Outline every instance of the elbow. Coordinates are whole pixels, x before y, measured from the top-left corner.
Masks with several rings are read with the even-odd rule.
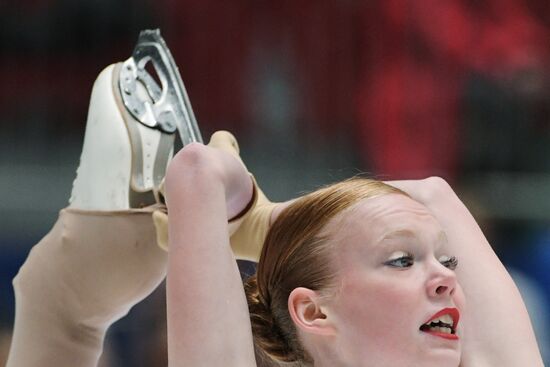
[[[203,144],[197,143],[191,143],[182,148],[173,158],[170,163],[168,168],[168,172],[180,169],[183,167],[190,169],[194,169],[199,168],[205,165],[209,160],[209,148]]]
[[[450,191],[452,191],[452,189],[450,185],[444,178],[437,176],[432,176],[425,179],[426,185],[431,189],[429,190],[437,194],[446,194]]]
[[[177,191],[180,186],[187,184],[191,184],[196,181],[205,182],[211,182],[220,176],[212,149],[200,143],[191,143],[180,150],[173,158],[168,166],[165,179],[165,190],[168,197],[171,192]]]
[[[423,180],[423,185],[424,189],[422,201],[427,204],[428,204],[451,198],[457,198],[455,193],[448,182],[444,178],[437,176],[433,176],[427,178]]]
[[[167,184],[171,181],[178,181],[185,177],[205,174],[215,169],[214,160],[212,155],[211,148],[199,143],[191,143],[180,150],[169,163],[166,175],[166,180]]]

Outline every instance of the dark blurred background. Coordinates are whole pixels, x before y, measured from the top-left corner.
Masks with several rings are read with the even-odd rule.
[[[528,305],[546,361],[550,363],[550,196],[550,3],[546,0],[301,0],[297,1],[129,0],[1,0],[0,5],[0,303],[0,363],[6,359],[14,313],[13,293],[10,282],[33,244],[45,234],[56,219],[58,210],[67,205],[80,154],[91,88],[99,72],[108,65],[129,58],[140,29],[159,27],[179,67],[204,137],[219,129],[231,130],[239,139],[243,158],[267,194],[274,200],[288,199],[314,187],[364,171],[382,179],[415,178],[438,175],[448,180],[474,213],[500,257],[515,278]],[[111,329],[101,366],[166,366],[165,307],[162,287]]]

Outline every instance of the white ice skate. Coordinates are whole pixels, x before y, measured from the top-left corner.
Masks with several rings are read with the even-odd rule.
[[[158,30],[141,32],[132,56],[124,62],[110,65],[101,72],[93,85],[82,152],[76,178],[74,182],[69,206],[76,209],[109,211],[143,207],[157,202],[158,188],[165,174],[167,164],[173,155],[175,132],[178,131],[183,145],[202,140],[197,124],[178,70],[168,49]],[[150,64],[154,68],[161,86],[145,67],[151,70]]]

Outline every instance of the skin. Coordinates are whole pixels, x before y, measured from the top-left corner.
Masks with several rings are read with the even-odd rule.
[[[166,180],[168,203],[171,211],[170,222],[173,240],[169,255],[168,304],[170,366],[255,366],[247,307],[240,278],[227,237],[227,220],[241,212],[250,202],[253,190],[249,174],[231,150],[217,144],[219,149],[192,143],[184,149],[172,160]],[[69,249],[62,240],[65,232],[56,240],[35,247],[18,275],[16,290],[18,307],[13,338],[18,347],[10,352],[8,366],[96,366],[102,351],[103,343],[108,327],[155,289],[164,276],[166,267],[166,256],[154,243],[154,229],[148,214],[141,214],[143,227],[137,234],[128,232],[136,229],[132,226],[123,226],[115,219],[104,228],[107,233],[122,233],[120,238],[144,237],[137,241],[122,242],[113,248],[112,240],[102,244],[100,235],[90,248],[89,242],[81,243],[72,238]],[[228,343],[224,338],[233,327],[233,341]],[[82,223],[76,222],[75,233]],[[81,231],[86,234],[89,228],[85,228]]]
[[[242,211],[250,201],[252,192],[250,178],[242,164],[229,153],[192,143],[178,153],[170,165],[166,179],[166,190],[170,212],[170,245],[167,289],[169,366],[255,366],[249,315],[239,274],[230,248],[226,221]],[[425,242],[433,241],[436,260],[441,249],[459,258],[460,264],[455,273],[468,301],[468,307],[461,310],[461,324],[468,327],[459,330],[462,348],[460,367],[498,366],[504,367],[527,366],[544,366],[525,306],[513,282],[469,212],[446,182],[438,178],[415,181],[396,181],[389,183],[407,192],[415,201],[424,205],[441,226],[447,237],[446,245],[428,236]],[[298,288],[291,292],[289,308],[301,336],[312,355],[318,355],[324,341],[339,339],[349,341],[350,355],[362,352],[352,336],[366,331],[350,323],[342,333],[343,316],[367,301],[363,297],[354,302],[326,303],[326,297],[308,289]],[[26,351],[39,357],[46,367],[60,364],[47,362],[65,354],[79,361],[77,365],[94,366],[101,352],[102,342],[108,324],[102,325],[102,333],[89,349],[76,348],[78,342],[73,336],[80,335],[81,319],[61,323],[58,319],[51,319],[50,330],[58,331],[75,344],[68,349],[61,345],[42,340],[38,333],[27,333],[23,344],[37,343],[48,348],[31,348]],[[341,294],[376,290],[394,298],[392,306],[402,309],[401,299],[393,292],[400,283],[385,288],[380,285],[392,275],[406,276],[410,270],[394,273],[389,270],[375,282],[367,282],[366,274],[376,273],[361,261],[362,269],[343,276]],[[412,316],[403,320],[407,335],[416,341],[416,323],[423,321],[424,306],[439,303],[427,294],[425,298],[415,299]],[[92,303],[100,306],[102,319],[120,317],[119,306],[130,307],[141,300],[141,295],[125,301],[124,305],[112,303],[110,297],[94,297]],[[88,265],[74,272],[76,279],[103,264],[105,257],[112,257],[112,249],[104,246],[97,249],[97,256],[87,257]],[[439,273],[446,275],[450,283],[453,277],[429,255],[420,258],[420,279]],[[130,279],[125,288],[129,292],[142,285],[126,273],[126,267],[110,268],[111,277]],[[56,279],[59,269],[40,268],[40,281]],[[58,299],[41,298],[42,305],[67,304],[63,297],[71,295],[65,291]],[[134,250],[127,252],[127,256],[146,262],[155,261],[153,257],[141,256]],[[355,256],[345,255],[351,249],[342,252],[338,258],[342,263],[356,261]],[[287,206],[290,202],[278,204],[273,212],[272,221]],[[355,321],[368,323],[368,315],[358,313]],[[80,292],[78,296],[84,305],[87,296],[94,295]],[[327,358],[343,358],[336,349]],[[111,282],[95,284],[108,290]],[[429,287],[425,285],[424,290],[414,293],[420,297]],[[90,323],[99,320],[92,316],[87,319]],[[397,309],[393,316],[400,316]],[[89,279],[101,280],[94,276]],[[352,238],[345,240],[354,243]]]
[[[247,173],[234,157],[229,158],[198,145],[191,145],[179,152],[170,165],[166,179],[167,198],[170,213],[169,222],[170,251],[167,287],[169,363],[170,367],[187,365],[202,366],[222,365],[231,366],[255,366],[252,338],[247,306],[239,275],[230,248],[227,230],[227,219],[244,208],[250,197],[250,189],[243,190],[249,180]],[[414,283],[418,288],[424,281],[424,287],[416,291],[412,316],[404,320],[407,335],[414,340],[412,354],[415,358],[422,349],[422,334],[415,334],[425,317],[442,305],[454,304],[460,308],[452,275],[436,263],[441,251],[458,257],[461,262],[455,273],[468,301],[468,308],[461,314],[461,324],[469,326],[461,331],[460,367],[497,366],[543,366],[529,318],[516,287],[468,211],[445,182],[440,179],[392,182],[426,207],[446,234],[447,242],[444,247],[434,229],[424,240],[430,243],[427,252],[421,254],[418,278]],[[355,325],[351,319],[346,326],[344,319],[357,305],[364,304],[364,298],[332,305],[323,303],[327,298],[311,290],[297,287],[289,299],[289,311],[304,341],[305,348],[316,357],[329,341],[347,341],[351,343],[325,356],[343,365],[352,365],[366,357],[361,350],[363,344],[355,343],[354,336],[365,331]],[[450,288],[455,288],[455,295],[445,300],[431,299],[427,294],[429,279],[446,278]],[[443,347],[427,339],[430,361],[442,360],[442,365],[456,365],[457,352]],[[377,282],[367,284],[359,274],[348,274],[341,294],[353,293],[357,289],[363,291]],[[354,320],[366,326],[368,315],[361,314]],[[338,259],[343,262],[353,260],[348,257]],[[411,365],[407,359],[401,366]],[[381,288],[379,292],[392,292]]]
[[[504,366],[544,366],[527,311],[515,284],[496,255],[472,216],[447,183],[440,178],[435,177],[424,180],[394,181],[388,183],[406,192],[416,201],[424,205],[439,223],[446,234],[447,242],[445,246],[449,253],[461,260],[455,273],[467,300],[467,308],[462,310],[460,323],[467,326],[459,331],[461,339],[461,355],[459,367]],[[298,289],[291,292],[301,296],[289,302],[289,309],[307,348],[314,355],[323,351],[323,335],[336,333],[327,324],[330,316],[322,306],[323,298],[313,292],[308,293]],[[335,358],[334,353],[326,358]],[[363,299],[356,301],[366,303]],[[405,361],[403,366],[410,365]]]
[[[167,291],[168,356],[169,366],[256,366],[248,308],[238,269],[230,247],[227,225],[227,220],[244,209],[251,197],[251,181],[243,165],[233,155],[199,144],[190,144],[180,151],[171,162],[166,177],[166,195],[169,215],[169,241]]]
[[[463,289],[467,300],[467,309],[461,315],[461,322],[468,326],[462,336],[462,367],[495,366],[507,367],[522,366],[544,366],[526,307],[512,279],[498,258],[473,217],[448,184],[442,178],[434,177],[423,180],[394,181],[388,183],[408,193],[412,198],[426,206],[441,225],[447,236],[449,251],[461,261],[456,271],[457,278]]]
[[[454,307],[464,311],[464,295],[457,281],[455,272],[447,267],[450,254],[445,235],[439,223],[426,207],[403,195],[393,194],[364,200],[342,216],[335,218],[326,230],[335,242],[334,261],[338,274],[336,295],[317,299],[322,324],[301,335],[309,345],[316,344],[314,358],[316,366],[459,366],[461,351],[460,340],[448,340],[419,331],[419,327],[437,312],[446,307]],[[459,325],[458,336],[462,333],[463,326]],[[297,325],[303,324],[303,320],[296,320]],[[324,333],[328,329],[332,332]]]

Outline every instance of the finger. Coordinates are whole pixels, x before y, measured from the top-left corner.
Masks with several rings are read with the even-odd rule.
[[[237,141],[235,137],[227,131],[221,130],[215,132],[211,137],[208,146],[220,149],[225,151],[238,157],[239,155],[239,146]]]
[[[162,211],[157,210],[153,212],[153,220],[156,232],[157,245],[163,250],[168,251],[168,216]]]

